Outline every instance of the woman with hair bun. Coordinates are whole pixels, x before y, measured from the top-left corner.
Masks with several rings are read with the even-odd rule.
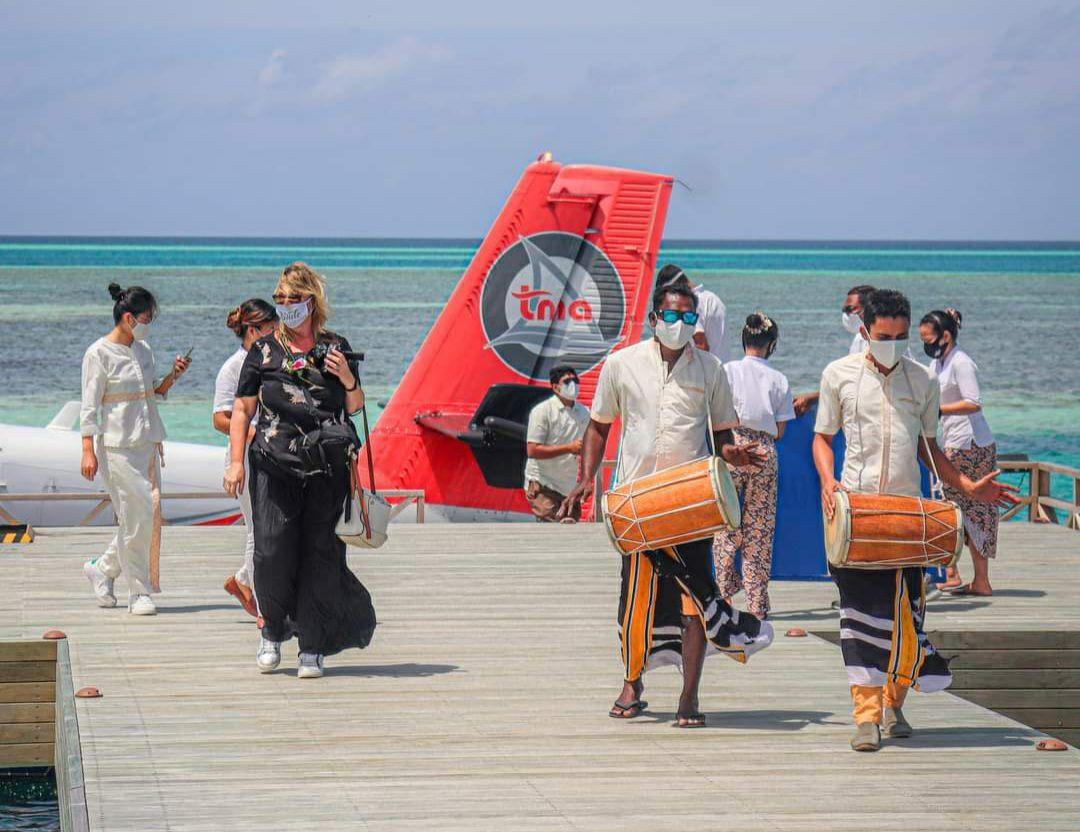
[[[718,585],[723,598],[729,599],[742,588],[745,592],[747,610],[760,619],[766,619],[770,608],[768,593],[776,518],[778,467],[775,443],[783,434],[786,422],[795,418],[793,398],[787,378],[767,363],[776,348],[779,334],[778,325],[765,314],[758,312],[748,316],[741,332],[745,358],[724,364],[739,421],[733,432],[736,444],[743,445],[755,443],[765,452],[765,463],[759,467],[729,467],[741,500],[742,521],[739,529],[719,531],[714,540],[714,558]],[[735,566],[735,556],[740,550],[742,557],[741,577]]]
[[[214,429],[228,436],[241,368],[250,348],[256,341],[273,333],[279,319],[273,305],[259,298],[251,298],[232,310],[227,317],[226,324],[241,340],[241,345],[223,364],[216,378],[212,418]],[[254,598],[253,585],[255,540],[249,489],[245,487],[239,493],[240,506],[246,529],[246,542],[243,562],[239,570],[224,581],[224,590],[236,598],[250,615],[257,617],[258,613]],[[254,434],[253,419],[246,438],[249,446]],[[230,456],[226,450],[226,467]]]
[[[919,328],[925,352],[932,360],[931,369],[938,377],[941,391],[940,420],[941,445],[944,454],[960,472],[975,481],[997,470],[996,442],[982,411],[977,364],[957,344],[963,318],[957,309],[949,308],[930,312],[921,319]],[[962,595],[991,596],[993,591],[989,581],[989,560],[996,556],[999,517],[995,504],[973,500],[954,488],[944,485],[945,496],[960,505],[975,575],[969,585],[963,584],[956,566],[949,569],[945,583],[938,585],[940,589]]]
[[[158,558],[160,535],[159,459],[165,432],[156,404],[187,369],[191,359],[177,356],[169,373],[157,382],[154,376],[154,356],[145,339],[159,308],[153,295],[145,288],[134,286],[124,289],[114,282],[107,287],[113,300],[114,329],[88,347],[83,359],[81,424],[82,446],[81,474],[91,482],[100,471],[118,521],[117,532],[103,555],[84,564],[84,573],[91,583],[99,606],[115,607],[114,580],[123,572],[129,587],[128,611],[137,615],[153,615],[157,611],[150,594],[159,592]]]

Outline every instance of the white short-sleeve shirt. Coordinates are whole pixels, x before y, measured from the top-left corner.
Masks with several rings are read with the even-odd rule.
[[[242,365],[247,356],[247,351],[240,347],[226,360],[220,369],[216,378],[213,405],[213,413],[224,412],[231,412],[233,409]]]
[[[591,419],[607,425],[621,417],[622,427],[618,481],[622,482],[708,455],[707,433],[710,415],[714,431],[735,427],[738,422],[727,377],[718,358],[688,344],[670,373],[654,338],[612,353],[602,368],[591,410]]]
[[[778,432],[778,423],[795,419],[793,399],[788,380],[783,374],[771,366],[766,359],[755,356],[746,356],[739,360],[725,363],[723,367],[729,383],[740,426],[767,433],[775,437]]]
[[[730,348],[726,326],[726,308],[719,296],[700,285],[693,289],[694,293],[697,298],[697,311],[699,318],[695,330],[704,334],[709,346],[709,352],[725,363],[730,360],[731,356]]]
[[[931,364],[931,369],[937,376],[940,384],[942,405],[966,401],[981,406],[981,395],[977,376],[978,367],[968,354],[957,346],[943,359],[935,359]],[[942,446],[948,448],[967,449],[974,445],[986,447],[994,443],[994,436],[981,409],[971,414],[943,414],[940,419],[942,438]]]
[[[916,496],[921,495],[921,480],[917,454],[921,435],[932,439],[936,435],[940,393],[938,381],[928,368],[906,357],[887,375],[883,375],[865,355],[853,354],[829,363],[822,376],[815,432],[831,436],[843,429],[846,447],[841,484],[847,490],[866,493],[886,493]]]
[[[544,445],[562,445],[581,439],[589,422],[589,412],[584,406],[576,402],[569,407],[565,406],[557,396],[553,395],[534,406],[529,415],[526,442]],[[524,475],[526,485],[533,480],[564,495],[568,494],[576,485],[578,480],[578,454],[566,454],[546,459],[527,458]]]
[[[82,385],[80,427],[82,437],[99,436],[106,447],[124,448],[162,442],[166,435],[157,407],[156,381],[154,376],[155,364],[151,348],[144,342],[136,340],[129,346],[111,341],[103,337],[94,342],[85,352],[82,365]]]

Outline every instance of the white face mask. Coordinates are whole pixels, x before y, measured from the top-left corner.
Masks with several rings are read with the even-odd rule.
[[[855,313],[842,312],[842,323],[845,330],[852,334],[857,334],[862,326],[862,321],[859,315]]]
[[[868,345],[873,358],[881,365],[888,369],[894,367],[900,360],[907,346],[907,339],[903,340],[891,340],[885,341],[869,340]]]
[[[560,384],[557,391],[559,395],[568,400],[575,401],[578,394],[578,383],[572,380]]]
[[[693,337],[695,327],[680,320],[670,324],[658,318],[654,326],[654,330],[657,337],[662,344],[670,349],[680,349],[690,342]]]
[[[311,298],[301,303],[289,305],[274,305],[279,318],[284,325],[290,329],[294,329],[300,325],[309,317],[311,309]]]
[[[135,340],[144,341],[148,336],[150,325],[142,322],[137,321],[132,327],[132,335]]]

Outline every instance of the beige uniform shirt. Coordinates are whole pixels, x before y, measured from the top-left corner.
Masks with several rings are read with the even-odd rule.
[[[84,355],[82,370],[82,401],[80,421],[82,437],[99,436],[106,447],[124,448],[162,442],[166,436],[164,426],[158,412],[156,400],[165,398],[155,393],[154,360],[150,346],[135,340],[130,347],[101,338],[90,346]]]
[[[840,485],[849,491],[917,496],[921,494],[919,465],[917,455],[920,436],[934,438],[937,427],[940,394],[938,381],[928,368],[906,357],[887,375],[882,375],[863,353],[849,355],[827,365],[822,377],[815,432],[832,436],[842,429],[847,443]]]
[[[581,439],[589,422],[589,414],[585,407],[576,402],[569,407],[564,406],[557,396],[553,395],[534,406],[530,413],[527,431],[527,442],[545,445],[563,445]],[[568,494],[577,484],[579,455],[566,454],[547,459],[527,458],[524,474],[526,487],[532,479],[564,495]]]
[[[609,357],[602,368],[591,410],[591,419],[606,425],[621,417],[623,423],[617,481],[622,482],[708,455],[708,418],[710,414],[714,431],[735,427],[738,422],[727,377],[719,360],[709,353],[688,345],[670,373],[660,353],[659,344],[653,339],[618,351]]]

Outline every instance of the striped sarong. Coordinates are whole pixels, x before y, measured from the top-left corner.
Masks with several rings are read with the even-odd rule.
[[[712,539],[707,539],[659,551],[651,551],[623,557],[618,621],[622,660],[626,680],[635,681],[647,670],[666,665],[681,665],[683,596],[687,596],[705,626],[707,655],[721,653],[743,664],[749,656],[771,644],[773,633],[771,625],[747,613],[733,609],[719,594],[712,572]]]
[[[924,692],[935,692],[947,688],[952,680],[947,661],[937,653],[923,631],[925,608],[923,569],[919,567],[883,570],[861,570],[829,567],[840,593],[840,625],[841,647],[850,685],[878,687],[890,682],[898,682]]]

